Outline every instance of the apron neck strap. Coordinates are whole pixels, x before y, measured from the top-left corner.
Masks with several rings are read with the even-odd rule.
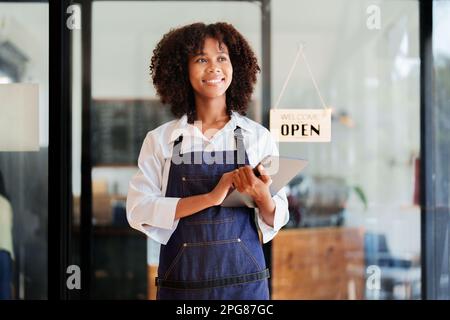
[[[237,125],[234,131],[234,135],[236,143],[237,157],[237,166],[240,167],[244,165],[245,165],[245,153],[244,138],[242,133],[242,129],[238,126]]]
[[[173,155],[177,153],[181,158],[181,148],[182,144],[181,143],[183,139],[183,135],[181,134],[174,142],[172,154]]]
[[[181,143],[183,139],[183,135],[182,134],[175,140],[174,145],[174,147],[180,143]]]

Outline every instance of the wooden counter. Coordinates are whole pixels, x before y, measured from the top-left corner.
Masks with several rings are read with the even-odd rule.
[[[272,249],[272,290],[272,299],[364,299],[364,293],[364,230],[359,228],[331,227],[333,228],[313,228],[281,230],[273,240]]]

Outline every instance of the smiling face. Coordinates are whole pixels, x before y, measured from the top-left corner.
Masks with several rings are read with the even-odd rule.
[[[204,98],[208,98],[212,99],[218,97],[224,96],[227,89],[230,86],[232,79],[233,68],[228,53],[228,49],[223,42],[219,47],[219,43],[215,38],[205,38],[203,50],[200,54],[189,57],[189,61],[188,65],[190,82],[194,90],[195,95]]]

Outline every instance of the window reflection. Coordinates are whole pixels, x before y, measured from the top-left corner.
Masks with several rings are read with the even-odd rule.
[[[290,222],[273,241],[273,299],[420,299],[420,210],[417,193],[418,185],[418,157],[420,149],[419,42],[418,1],[380,1],[377,5],[381,14],[380,28],[372,30],[366,27],[366,8],[372,4],[362,1],[343,0],[335,2],[282,1],[273,3],[273,90],[277,95],[295,51],[295,43],[306,41],[306,53],[325,99],[333,108],[332,129],[332,142],[328,144],[281,144],[281,154],[306,158],[311,162],[308,168],[289,185]],[[320,106],[304,65],[298,64],[280,107],[310,108]]]
[[[47,299],[47,258],[48,176],[48,24],[48,4],[44,3],[4,3],[0,4],[0,178],[0,299]],[[33,141],[28,145],[30,132]]]
[[[448,244],[449,246],[448,234],[450,211],[450,168],[449,164],[450,152],[450,113],[449,109],[450,93],[450,50],[449,35],[448,31],[450,26],[450,1],[433,1],[433,39],[434,81],[434,100],[436,108],[435,115],[435,137],[436,141],[435,154],[436,178],[434,183],[435,197],[435,211],[437,215],[436,224],[434,225],[436,246],[434,259],[439,267],[439,271],[436,271],[437,282],[436,295],[436,299],[450,299],[450,270]]]

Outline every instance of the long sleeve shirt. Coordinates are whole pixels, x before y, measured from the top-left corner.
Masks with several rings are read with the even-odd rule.
[[[128,221],[132,227],[144,233],[149,237],[162,244],[166,244],[177,227],[179,219],[175,219],[175,215],[177,204],[180,198],[174,197],[165,197],[174,142],[181,133],[190,135],[192,139],[183,139],[181,147],[181,153],[203,150],[208,151],[214,151],[235,150],[234,130],[238,125],[242,130],[244,144],[250,165],[254,167],[265,157],[269,155],[278,156],[278,148],[271,134],[266,128],[254,121],[233,111],[230,121],[211,138],[207,139],[197,127],[188,123],[186,115],[180,118],[169,122],[147,133],[142,145],[138,161],[138,172],[134,175],[129,184],[126,209]],[[288,204],[285,192],[281,189],[273,198],[275,205],[274,222],[272,227],[266,224],[256,207],[257,225],[262,233],[263,243],[270,241],[289,220]]]

